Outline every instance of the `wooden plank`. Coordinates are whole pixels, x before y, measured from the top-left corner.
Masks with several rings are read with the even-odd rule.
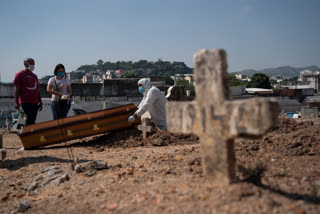
[[[41,123],[27,126],[23,129],[22,133],[19,135],[22,143],[25,149],[29,149],[58,143],[104,133],[125,128],[132,126],[137,125],[141,123],[141,119],[139,118],[133,123],[128,123],[128,117],[136,111],[137,107],[133,104],[131,104],[122,106],[85,114]]]

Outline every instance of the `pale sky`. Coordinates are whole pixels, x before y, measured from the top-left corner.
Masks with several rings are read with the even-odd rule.
[[[53,74],[55,65],[61,63],[65,65],[67,73],[85,64],[94,64],[100,59],[113,62],[120,61],[137,61],[143,59],[155,61],[159,58],[166,61],[184,61],[188,66],[193,67],[193,54],[199,49],[224,48],[228,55],[229,72],[239,71],[245,69],[260,69],[285,66],[301,67],[311,65],[320,65],[320,0],[314,0],[160,0],[29,0],[0,0],[0,48],[1,82],[12,82],[15,74],[23,68],[23,60],[27,57],[33,57],[36,62],[35,73],[40,77]]]

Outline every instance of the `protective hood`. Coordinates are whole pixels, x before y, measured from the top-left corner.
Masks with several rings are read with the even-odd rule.
[[[143,94],[145,94],[150,90],[151,86],[149,79],[145,78],[141,79],[138,81],[138,84],[142,84],[143,85],[145,89],[145,93]]]

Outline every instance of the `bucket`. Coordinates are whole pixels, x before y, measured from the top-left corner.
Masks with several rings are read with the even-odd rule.
[[[287,118],[293,118],[294,112],[286,112]]]

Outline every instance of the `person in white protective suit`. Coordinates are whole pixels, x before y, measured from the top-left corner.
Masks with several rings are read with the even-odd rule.
[[[150,114],[152,119],[157,126],[160,130],[164,130],[167,126],[166,121],[166,114],[165,105],[167,102],[167,100],[163,93],[156,87],[155,86],[151,86],[150,82],[147,78],[143,78],[138,81],[138,86],[139,92],[143,94],[143,98],[141,102],[138,106],[138,110],[131,116],[128,119],[129,122],[134,122],[136,118],[141,116],[142,115],[148,110]]]

